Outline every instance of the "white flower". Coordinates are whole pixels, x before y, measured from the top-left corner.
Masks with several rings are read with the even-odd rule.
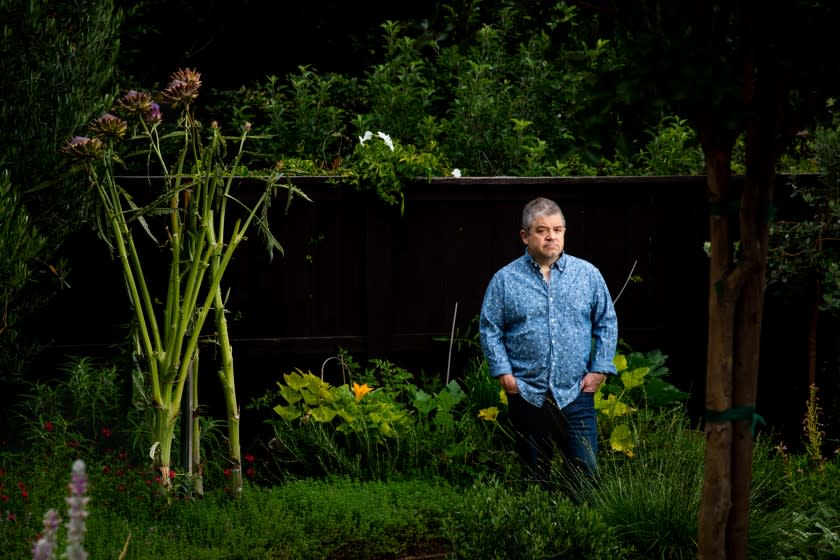
[[[456,178],[460,178],[461,177],[461,173],[460,169],[456,168],[452,170],[452,176]]]
[[[364,141],[370,140],[372,137],[372,132],[368,130],[368,131],[365,132],[364,136],[359,136],[359,140],[362,145],[366,142]]]
[[[380,131],[378,133],[377,131],[377,136],[381,138],[390,149],[392,151],[394,151],[394,145],[390,136]]]

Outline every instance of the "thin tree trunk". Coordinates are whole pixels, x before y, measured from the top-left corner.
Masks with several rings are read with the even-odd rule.
[[[732,484],[732,508],[727,526],[727,557],[731,560],[743,560],[747,558],[750,501],[752,474],[753,426],[757,396],[761,330],[763,311],[768,234],[767,220],[755,214],[757,210],[768,207],[767,190],[768,180],[772,194],[773,175],[757,180],[748,177],[742,204],[741,216],[742,244],[741,265],[747,269],[747,277],[738,304],[736,316],[736,339],[733,382],[733,409],[738,412],[733,419]]]
[[[708,415],[729,410],[732,404],[732,381],[735,304],[737,300],[737,288],[731,285],[732,253],[731,221],[728,210],[732,195],[729,151],[716,137],[711,140],[704,138],[704,153],[706,154],[710,210],[710,239],[711,243],[706,398],[707,419],[705,429],[706,443],[704,461],[704,481],[698,518],[698,557],[703,560],[721,560],[725,558],[726,523],[731,505],[731,453],[732,427],[730,422],[709,421]]]
[[[746,177],[740,208],[740,228],[741,250],[738,266],[744,273],[744,282],[737,308],[737,335],[735,353],[733,408],[738,412],[733,419],[732,484],[732,509],[727,525],[727,557],[731,560],[746,560],[748,556],[749,515],[752,478],[753,444],[753,424],[756,412],[760,347],[767,262],[767,254],[778,148],[780,144],[780,124],[782,119],[784,91],[778,80],[781,72],[766,71],[772,67],[773,61],[759,58],[752,22],[749,18],[745,35],[749,37],[744,62],[745,75],[744,94],[745,106],[750,109],[745,134]],[[759,65],[765,71],[759,72]]]

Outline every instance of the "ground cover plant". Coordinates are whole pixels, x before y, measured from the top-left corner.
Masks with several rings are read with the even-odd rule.
[[[631,353],[630,364],[656,364],[649,382],[635,386],[634,413],[624,416],[633,449],[609,444],[611,417],[601,414],[602,438],[599,479],[576,495],[523,483],[505,431],[505,407],[479,359],[455,383],[423,385],[406,371],[381,359],[355,370],[357,381],[335,388],[308,373],[293,372],[279,391],[255,400],[254,406],[278,432],[243,456],[249,467],[240,501],[229,499],[222,460],[210,456],[204,497],[194,493],[188,476],[173,470],[174,492],[162,492],[159,475],[142,449],[132,447],[132,423],[118,421],[125,410],[105,391],[100,399],[89,400],[85,389],[114,387],[114,369],[85,360],[68,367],[65,381],[35,385],[19,408],[20,433],[26,436],[26,445],[4,442],[0,455],[1,545],[9,558],[29,558],[38,540],[48,535],[44,522],[56,524],[49,512],[69,521],[73,504],[65,504],[73,463],[83,461],[86,473],[84,551],[92,558],[400,558],[423,554],[443,558],[522,558],[571,556],[614,559],[693,558],[696,554],[696,518],[702,480],[703,435],[676,398],[651,406],[654,399],[643,398],[647,384],[656,395],[667,382],[662,354]],[[840,480],[840,458],[818,438],[820,409],[815,392],[808,406],[812,416],[803,423],[803,439],[816,443],[807,454],[792,454],[768,432],[757,436],[750,548],[762,558],[831,558],[840,553],[840,505],[835,490]],[[408,445],[396,445],[400,413],[420,436]],[[62,524],[57,526],[54,550],[63,551],[67,541]],[[302,414],[288,420],[290,405],[281,395],[290,396]],[[330,423],[316,410],[329,405],[336,411]],[[293,397],[316,387],[318,400]],[[392,418],[394,433],[385,437],[383,418]]]

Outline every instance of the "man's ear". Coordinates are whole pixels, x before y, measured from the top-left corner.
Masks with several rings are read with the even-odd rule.
[[[521,231],[520,229],[520,236],[523,242],[523,243],[527,245],[528,241],[528,233],[526,230],[522,229]]]

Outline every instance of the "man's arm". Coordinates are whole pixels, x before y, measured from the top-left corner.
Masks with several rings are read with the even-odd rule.
[[[498,277],[494,276],[487,288],[482,305],[479,318],[479,332],[482,349],[489,366],[489,371],[492,376],[498,378],[508,374],[511,378],[509,382],[515,386],[515,381],[512,377],[512,369],[504,342],[504,297],[501,282]],[[500,378],[500,384],[504,382]]]
[[[605,374],[615,374],[616,370],[613,360],[616,352],[618,333],[617,316],[607,287],[603,278],[598,272],[598,284],[593,301],[592,322],[592,329],[593,349],[589,371]]]

